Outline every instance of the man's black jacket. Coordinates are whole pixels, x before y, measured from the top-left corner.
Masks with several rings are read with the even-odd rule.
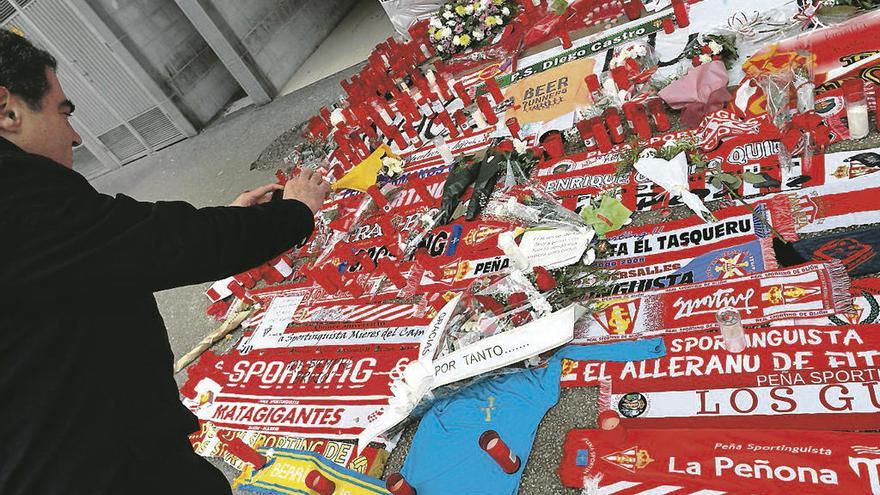
[[[109,485],[119,483],[122,468],[132,486],[139,484],[130,471],[152,473],[161,465],[168,445],[180,445],[184,435],[197,429],[196,419],[179,403],[167,333],[152,293],[160,290],[223,278],[263,263],[309,236],[314,226],[312,212],[301,202],[288,200],[247,208],[225,207],[197,209],[184,202],[141,203],[123,195],[112,197],[99,193],[77,173],[43,157],[29,154],[0,138],[0,495],[127,493]],[[164,493],[178,493],[171,479]]]

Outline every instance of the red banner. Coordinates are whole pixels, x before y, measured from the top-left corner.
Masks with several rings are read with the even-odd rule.
[[[721,308],[731,308],[739,311],[744,325],[757,325],[780,319],[812,317],[832,314],[849,310],[852,300],[848,293],[850,282],[842,265],[836,261],[827,264],[811,263],[784,270],[767,271],[736,278],[714,280],[700,283],[680,285],[661,290],[601,298],[593,305],[598,309],[576,326],[574,343],[589,343],[611,339],[630,338],[667,333],[718,328],[715,315]]]
[[[632,427],[762,427],[872,429],[880,428],[880,325],[851,326],[758,328],[746,331],[747,348],[738,355],[726,352],[719,333],[696,332],[664,337],[667,353],[665,357],[641,362],[568,362],[564,368],[562,386],[589,386],[610,379],[611,389],[611,407],[620,413],[623,423]]]
[[[302,348],[255,352],[243,356],[234,351],[224,357],[206,353],[189,372],[189,379],[180,392],[187,398],[183,401],[200,419],[229,430],[270,432],[285,435],[326,438],[355,438],[373,414],[385,407],[391,394],[389,385],[403,366],[417,356],[417,345],[390,345],[386,346],[364,345],[330,349]]]
[[[673,493],[732,494],[754,493],[787,495],[800,494],[880,494],[880,443],[876,434],[826,431],[762,430],[659,430],[627,429],[624,434],[613,431],[575,429],[568,433],[563,448],[563,458],[558,472],[564,486],[576,488],[598,481],[599,489],[594,493],[659,494]]]

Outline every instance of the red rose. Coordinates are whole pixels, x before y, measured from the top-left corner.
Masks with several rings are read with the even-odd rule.
[[[515,326],[520,326],[526,323],[531,320],[531,313],[526,310],[516,313],[510,317],[510,322]]]
[[[555,279],[549,272],[546,268],[538,266],[533,268],[536,278],[536,284],[539,290],[543,292],[551,290],[557,287],[557,284]]]
[[[504,307],[497,301],[492,297],[488,295],[478,295],[473,296],[482,307],[496,315],[500,314],[504,312]]]
[[[508,152],[512,152],[513,150],[513,144],[511,140],[507,139],[497,145],[495,148],[498,151],[507,153]]]
[[[508,299],[508,306],[518,306],[524,304],[528,299],[524,292],[517,292],[510,295]]]

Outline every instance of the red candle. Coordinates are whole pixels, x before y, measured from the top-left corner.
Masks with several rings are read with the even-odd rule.
[[[559,22],[557,26],[557,34],[560,39],[562,43],[562,48],[566,50],[572,47],[572,43],[568,31],[565,20],[566,20],[566,14],[559,17]]]
[[[305,482],[306,486],[320,495],[333,495],[336,489],[335,483],[326,477],[317,470],[316,469],[311,471],[306,475]]]
[[[416,261],[426,270],[430,272],[431,276],[434,280],[438,281],[443,279],[443,271],[433,259],[427,251],[423,249],[416,250],[415,257]]]
[[[683,28],[689,26],[689,18],[686,5],[684,0],[672,0],[672,4],[676,22],[679,28]]]
[[[600,84],[599,79],[597,74],[588,74],[584,79],[588,89],[592,93],[600,91]]]
[[[479,446],[492,457],[505,473],[512,474],[519,470],[521,462],[518,456],[511,452],[510,448],[506,444],[494,430],[486,430],[479,438]]]
[[[257,451],[248,445],[239,437],[236,437],[226,443],[228,451],[243,461],[252,464],[257,470],[263,467],[267,463],[267,459]]]
[[[386,489],[394,495],[416,495],[416,491],[414,490],[400,473],[393,473],[386,478]]]
[[[671,17],[667,17],[662,20],[662,26],[666,34],[672,34],[674,31],[675,27]]]
[[[444,125],[449,132],[449,136],[452,138],[458,137],[458,131],[452,120],[450,115],[445,109],[438,113],[438,117],[443,125]]]
[[[653,98],[648,101],[648,107],[654,120],[655,126],[659,132],[665,132],[669,130],[671,126],[660,98]]]
[[[621,66],[619,67],[611,68],[610,72],[615,84],[619,90],[625,90],[629,89],[630,85],[630,81],[625,68]]]
[[[469,95],[462,81],[457,81],[453,86],[456,95],[461,99],[465,107],[472,105],[472,100]]]
[[[494,77],[490,77],[484,81],[485,85],[492,97],[496,104],[500,104],[505,99]]]
[[[608,107],[604,113],[604,117],[607,123],[611,142],[618,144],[623,142],[625,138],[625,132],[622,120],[616,107]]]
[[[516,117],[511,117],[506,120],[506,125],[511,134],[512,137],[519,139],[520,126]]]
[[[642,104],[636,104],[632,110],[633,122],[636,132],[642,140],[649,140],[652,134],[649,118],[648,120],[646,110]]]
[[[438,88],[445,102],[454,99],[450,91],[449,85],[444,75],[437,73],[435,76],[435,80]]]
[[[406,280],[402,275],[397,265],[389,260],[388,258],[381,258],[378,263],[378,269],[399,289],[406,287]],[[391,242],[392,246],[388,246],[390,249],[397,248],[394,242]]]
[[[623,0],[622,2],[624,11],[626,15],[630,20],[634,20],[641,17],[642,9],[642,4],[640,0]]]
[[[493,125],[497,124],[498,118],[494,111],[494,110],[488,99],[485,95],[481,95],[477,97],[477,103],[480,110],[484,118],[488,124]]]
[[[591,119],[584,119],[577,122],[576,126],[587,150],[590,151],[597,149],[596,139],[593,132]]]
[[[604,123],[597,118],[591,119],[593,134],[596,140],[597,146],[600,151],[604,153],[610,151],[612,148],[612,143],[607,129]]]
[[[564,156],[564,144],[561,133],[557,132],[547,135],[542,143],[542,147],[552,160]]]

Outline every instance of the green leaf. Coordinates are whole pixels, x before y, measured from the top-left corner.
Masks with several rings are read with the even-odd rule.
[[[750,184],[756,184],[764,181],[765,179],[761,176],[757,174],[748,171],[744,171],[742,175],[742,180]]]

